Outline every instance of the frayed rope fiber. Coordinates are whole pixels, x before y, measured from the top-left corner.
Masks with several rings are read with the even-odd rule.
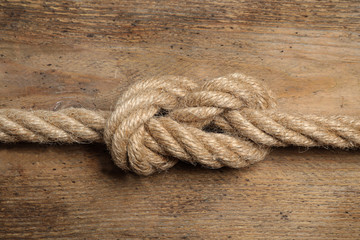
[[[70,108],[57,111],[29,111],[14,109],[0,109],[0,142],[6,143],[25,142],[48,143],[80,143],[105,142],[116,165],[122,169],[144,175],[149,175],[155,172],[169,169],[179,160],[212,168],[228,167],[239,168],[244,167],[264,159],[271,147],[297,146],[310,147],[317,146],[343,148],[360,148],[360,118],[348,116],[333,116],[299,115],[284,113],[275,110],[275,102],[271,92],[263,84],[251,77],[236,73],[208,81],[200,86],[186,77],[166,76],[136,83],[128,88],[117,102],[112,112],[96,111],[79,108]]]

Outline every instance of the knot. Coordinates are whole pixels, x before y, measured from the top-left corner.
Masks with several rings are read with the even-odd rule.
[[[227,118],[246,109],[269,109],[276,105],[270,92],[256,80],[242,74],[237,73],[207,81],[200,85],[184,77],[167,76],[158,78],[152,78],[146,81],[135,83],[118,100],[113,111],[107,121],[104,131],[104,139],[116,165],[125,170],[132,171],[142,175],[148,175],[157,171],[163,171],[173,166],[179,160],[212,168],[227,166],[236,168],[243,167],[263,159],[268,151],[266,147],[255,143],[234,130]]]

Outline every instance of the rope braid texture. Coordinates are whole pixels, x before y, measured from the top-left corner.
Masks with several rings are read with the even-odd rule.
[[[212,168],[228,167],[239,168],[244,167],[264,159],[271,147],[283,147],[291,145],[309,147],[360,148],[360,118],[346,116],[333,116],[325,117],[313,115],[297,115],[279,112],[275,108],[275,102],[271,92],[257,80],[239,73],[235,73],[208,81],[201,86],[185,77],[166,76],[135,83],[118,99],[113,112],[95,111],[79,108],[70,108],[57,111],[28,111],[16,109],[0,109],[0,142],[6,143],[25,142],[48,143],[80,143],[105,142],[116,165],[125,170],[148,176],[155,172],[169,169],[179,160]]]

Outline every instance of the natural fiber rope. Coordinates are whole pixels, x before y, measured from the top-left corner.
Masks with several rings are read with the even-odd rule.
[[[267,155],[270,146],[287,146],[291,145],[309,147],[317,146],[343,148],[360,148],[360,118],[346,116],[334,116],[326,117],[311,115],[294,115],[280,112],[274,109],[275,103],[271,93],[257,80],[239,73],[236,73],[208,81],[201,86],[186,78],[170,76],[154,78],[132,85],[120,98],[116,104],[113,112],[92,111],[80,108],[70,108],[58,111],[27,111],[15,109],[0,109],[0,141],[5,143],[26,142],[48,143],[52,142],[65,143],[80,143],[105,142],[115,162],[120,168],[145,175],[170,168],[179,160],[212,168],[229,167],[240,168],[261,160]]]

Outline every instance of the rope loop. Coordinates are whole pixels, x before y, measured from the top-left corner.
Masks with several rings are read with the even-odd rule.
[[[223,166],[238,167],[243,167],[263,159],[267,152],[267,148],[256,144],[248,140],[234,136],[221,127],[221,120],[230,112],[245,109],[269,109],[274,107],[275,103],[271,93],[261,84],[256,80],[239,73],[235,73],[208,81],[200,85],[186,78],[171,76],[166,76],[159,78],[154,78],[134,84],[121,96],[107,121],[104,132],[104,139],[116,165],[125,170],[132,171],[144,175],[148,175],[154,172],[166,170],[174,165],[178,159],[195,164],[199,163],[209,168],[218,168]]]

